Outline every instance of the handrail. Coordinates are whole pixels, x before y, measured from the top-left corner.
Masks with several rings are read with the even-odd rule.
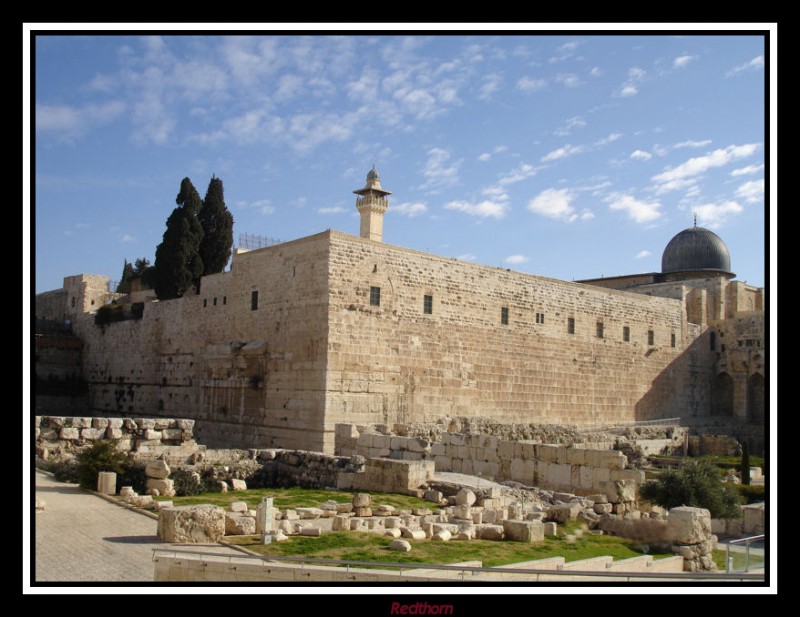
[[[761,534],[759,535],[751,536],[730,541],[726,545],[726,574],[730,574],[732,561],[731,556],[731,545],[745,545],[745,559],[744,572],[747,573],[749,569],[750,559],[750,544],[765,539],[765,534]]]
[[[346,566],[348,570],[352,566],[378,567],[400,569],[399,575],[403,576],[403,570],[436,570],[461,572],[463,581],[465,574],[497,573],[508,574],[526,574],[537,578],[541,575],[554,576],[577,576],[634,580],[639,579],[673,579],[682,581],[695,580],[713,582],[763,582],[764,574],[732,573],[672,573],[616,572],[567,570],[539,570],[527,568],[499,567],[485,567],[450,565],[344,560],[287,556],[227,555],[194,551],[182,551],[178,549],[157,548],[153,549],[153,561],[157,561],[157,553],[171,554],[176,557],[187,556],[215,561],[223,560],[229,563],[235,559],[265,562],[298,562],[302,565],[323,565]]]

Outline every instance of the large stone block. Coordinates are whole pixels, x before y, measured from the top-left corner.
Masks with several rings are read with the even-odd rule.
[[[544,462],[551,463],[557,463],[558,450],[559,446],[551,444],[538,444],[536,450],[538,459]]]
[[[157,490],[159,495],[169,497],[175,496],[174,481],[171,479],[164,479],[148,478],[146,484],[147,490]]]
[[[491,524],[483,524],[474,526],[476,533],[476,538],[484,540],[502,540],[504,536],[504,529],[503,525]]]
[[[366,507],[371,505],[371,498],[370,494],[366,493],[358,493],[353,496],[352,503],[353,507]]]
[[[69,427],[65,427],[60,429],[59,438],[62,440],[78,440],[80,437],[80,429],[76,428]]]
[[[157,532],[158,539],[164,542],[173,543],[216,543],[224,537],[225,529],[225,513],[221,507],[204,504],[163,509],[159,513]]]
[[[225,512],[225,535],[254,535],[256,532],[256,520],[252,517],[233,512]]]
[[[546,485],[552,487],[566,488],[572,486],[572,469],[570,465],[566,464],[550,464],[548,467],[547,474]]]
[[[389,549],[397,551],[407,552],[411,551],[411,545],[407,540],[393,539],[389,546]]]
[[[708,509],[682,506],[670,509],[667,521],[667,533],[671,541],[676,544],[697,544],[707,540],[711,535],[711,517]]]
[[[576,501],[565,504],[551,506],[549,517],[559,524],[564,524],[577,519],[579,513],[582,509],[581,504]]]
[[[745,534],[763,534],[765,527],[765,503],[747,505],[742,507],[742,529]]]
[[[566,463],[573,465],[585,465],[586,460],[585,455],[586,450],[582,448],[569,447],[566,451]]]
[[[169,466],[164,460],[158,460],[148,463],[145,469],[145,474],[148,478],[163,479],[168,477],[171,471]]]
[[[471,506],[475,503],[476,499],[475,493],[471,490],[467,488],[460,489],[456,495],[456,505],[464,505]]]
[[[539,521],[527,521],[505,520],[502,524],[506,540],[532,543],[544,541],[544,524]]]
[[[425,532],[421,529],[410,528],[408,527],[404,527],[400,529],[402,538],[405,538],[417,540],[425,540],[426,536]]]
[[[636,483],[629,480],[611,481],[601,482],[599,488],[606,496],[609,502],[614,504],[632,501],[636,500]]]
[[[117,474],[114,472],[98,472],[97,492],[106,495],[115,495],[116,493]]]

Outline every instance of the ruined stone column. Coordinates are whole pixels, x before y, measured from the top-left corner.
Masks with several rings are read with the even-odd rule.
[[[117,474],[114,472],[99,472],[97,484],[97,492],[106,495],[116,495],[116,490]]]

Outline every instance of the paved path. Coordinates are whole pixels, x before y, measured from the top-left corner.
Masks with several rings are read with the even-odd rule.
[[[152,582],[154,578],[153,549],[173,548],[242,556],[239,551],[219,545],[179,545],[160,542],[157,537],[157,520],[139,512],[121,506],[81,489],[77,485],[58,482],[48,475],[36,471],[35,475],[36,485],[36,499],[46,501],[45,510],[35,513],[35,570],[33,584],[40,582]]]

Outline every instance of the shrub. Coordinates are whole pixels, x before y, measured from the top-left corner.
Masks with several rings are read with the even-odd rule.
[[[737,518],[741,516],[740,504],[741,498],[736,488],[721,481],[718,467],[712,463],[701,460],[699,461],[685,461],[679,468],[666,470],[658,479],[646,482],[640,488],[641,497],[667,509],[682,506],[698,507],[708,509],[713,518]]]
[[[146,465],[126,459],[123,464],[122,473],[117,478],[117,492],[123,486],[131,486],[137,494],[145,494],[147,489],[147,478],[145,472]]]
[[[72,460],[67,460],[49,464],[45,469],[52,472],[55,479],[60,482],[71,483],[79,483],[78,469],[78,465],[76,461]]]
[[[207,476],[202,476],[196,472],[185,469],[175,469],[171,472],[170,476],[173,481],[176,496],[192,496],[205,493],[219,492],[219,488],[214,478]]]
[[[115,472],[120,477],[124,475],[127,458],[125,454],[117,449],[117,442],[112,440],[104,440],[95,442],[76,456],[77,470],[77,481],[82,488],[96,490],[97,486],[97,480],[99,472]]]
[[[737,486],[737,490],[743,498],[747,504],[765,501],[765,485],[746,485],[742,484]]]

